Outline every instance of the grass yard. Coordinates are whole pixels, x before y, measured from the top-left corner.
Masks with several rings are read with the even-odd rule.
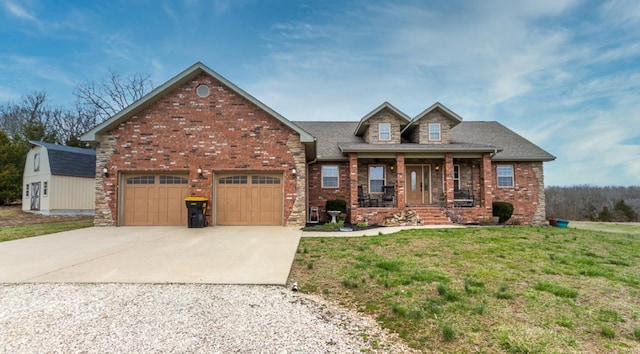
[[[636,233],[617,233],[571,229],[524,227],[481,227],[483,228],[409,230],[390,235],[353,238],[302,238],[289,279],[297,282],[301,292],[314,293],[375,317],[382,326],[400,335],[412,347],[421,351],[504,353],[600,352],[640,352],[640,236]]]
[[[77,220],[75,221],[64,221],[36,224],[32,224],[9,226],[0,226],[0,242],[7,241],[59,232],[89,227],[93,226],[93,220]]]

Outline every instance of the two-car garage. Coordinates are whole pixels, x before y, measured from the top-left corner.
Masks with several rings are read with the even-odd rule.
[[[214,217],[212,222],[216,225],[283,225],[283,187],[282,174],[254,173],[234,173],[215,174],[213,207]],[[187,225],[187,212],[184,200],[190,193],[188,175],[176,173],[125,174],[122,179],[123,191],[122,226]]]

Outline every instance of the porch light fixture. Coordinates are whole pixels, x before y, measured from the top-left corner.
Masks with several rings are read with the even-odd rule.
[[[103,177],[105,178],[109,178],[110,176],[109,172],[108,171],[107,167],[104,167],[102,171],[103,173]]]
[[[297,175],[297,171],[294,167],[291,171],[292,175],[295,176]]]
[[[435,171],[439,171],[440,169],[440,165],[436,165],[435,167]]]
[[[389,167],[392,172],[395,168],[394,165],[392,165]]]
[[[198,175],[198,178],[202,179],[203,178],[204,178],[201,167],[198,167],[197,171]]]

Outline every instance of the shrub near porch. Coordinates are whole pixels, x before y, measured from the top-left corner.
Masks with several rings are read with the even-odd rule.
[[[484,352],[608,352],[640,349],[640,242],[634,235],[551,228],[505,227],[406,231],[392,235],[355,238],[303,238],[290,277],[291,281],[297,281],[301,292],[315,293],[373,316],[385,327],[398,334],[411,346],[422,351],[467,352],[471,348]]]

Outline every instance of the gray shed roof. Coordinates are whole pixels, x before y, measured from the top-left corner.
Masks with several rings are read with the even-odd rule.
[[[40,146],[46,149],[52,176],[53,175],[94,178],[96,173],[96,154],[94,150],[71,147],[55,144],[37,141],[29,141],[33,145]]]
[[[523,137],[495,121],[467,121],[459,124],[451,130],[451,139],[453,143],[465,143],[490,144],[503,149],[491,159],[495,161],[550,161],[555,160],[555,157]]]

